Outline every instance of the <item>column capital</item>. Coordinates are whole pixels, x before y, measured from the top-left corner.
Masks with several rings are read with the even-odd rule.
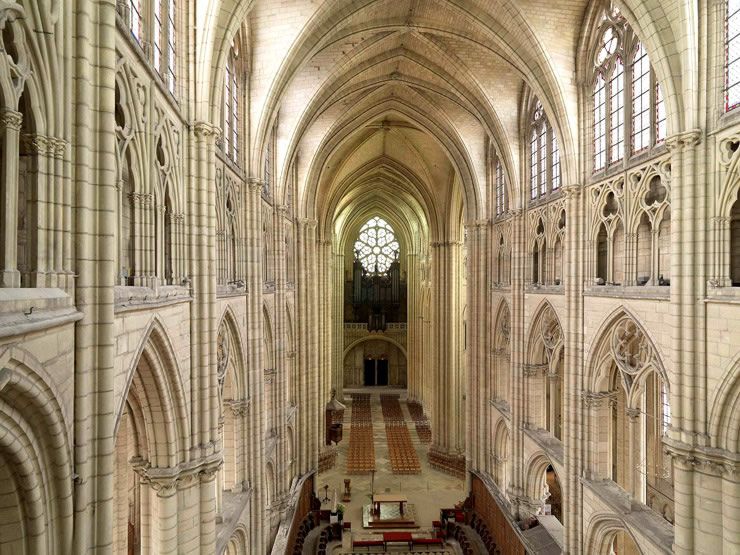
[[[488,225],[488,221],[484,219],[477,220],[473,220],[465,223],[463,228],[467,231],[472,231],[484,228]]]
[[[640,416],[641,412],[642,411],[638,408],[628,407],[626,410],[626,414],[630,420],[632,422],[636,421],[639,416]]]
[[[318,224],[318,220],[310,218],[298,218],[297,222],[302,226],[307,228],[310,229],[314,229]]]
[[[258,177],[251,176],[247,178],[247,182],[250,192],[255,192],[261,193],[261,191],[264,186],[264,180]]]
[[[596,408],[601,406],[603,401],[610,401],[616,397],[616,391],[593,392],[589,391],[584,391],[581,393],[582,401],[586,407],[592,407]]]
[[[522,367],[523,373],[525,376],[532,377],[536,376],[541,373],[546,373],[549,369],[549,363],[541,363],[539,364],[523,364]]]
[[[41,155],[51,156],[55,156],[57,147],[55,138],[37,134],[22,134],[20,138],[20,143],[23,151]]]
[[[10,110],[4,110],[0,112],[0,128],[9,129],[19,131],[21,128],[23,117],[21,113],[16,111]]]
[[[567,185],[562,187],[561,189],[566,199],[575,199],[579,197],[581,193],[582,189],[580,185],[576,184]]]
[[[694,129],[692,130],[676,133],[668,137],[665,142],[667,148],[671,151],[678,151],[684,148],[696,146],[700,144],[703,134],[701,129]]]
[[[191,129],[196,137],[201,138],[211,138],[215,139],[221,135],[221,131],[219,127],[212,124],[208,122],[202,121],[195,121],[190,124]]]

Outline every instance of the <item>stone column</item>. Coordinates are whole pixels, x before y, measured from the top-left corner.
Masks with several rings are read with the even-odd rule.
[[[70,14],[71,43],[76,45],[76,57],[70,61],[71,124],[77,150],[85,155],[75,157],[74,180],[74,212],[70,221],[75,221],[75,269],[77,273],[75,300],[82,317],[75,327],[74,410],[74,540],[64,535],[58,551],[79,554],[109,552],[112,545],[115,416],[111,409],[114,405],[115,350],[114,321],[115,230],[116,222],[115,128],[114,113],[116,18],[114,0],[102,0],[94,3],[83,1],[70,2],[66,7]]]
[[[262,253],[262,181],[258,178],[250,178],[244,221],[246,240],[248,248],[246,285],[247,291],[247,328],[245,332],[248,373],[247,383],[249,388],[250,403],[245,430],[244,441],[248,449],[249,475],[253,492],[250,515],[250,529],[252,533],[252,543],[256,553],[264,553],[265,530],[269,528],[265,512],[266,499],[264,454],[265,450],[265,405],[263,396],[264,380],[262,357],[262,320],[263,304]]]
[[[331,273],[332,289],[329,293],[333,305],[331,314],[332,328],[332,368],[333,386],[336,390],[336,396],[339,401],[343,401],[344,369],[344,361],[343,354],[345,346],[344,341],[344,275],[345,257],[339,244],[335,244],[332,255],[333,263]]]
[[[4,239],[0,253],[2,265],[1,287],[20,287],[20,273],[17,266],[18,194],[19,170],[19,134],[22,123],[22,114],[15,111],[7,110],[0,113],[0,131],[3,135],[3,141],[1,147],[4,151],[2,173],[3,186],[0,198],[0,234]]]
[[[509,496],[514,514],[525,514],[528,510],[525,486],[526,480],[524,464],[523,429],[526,418],[525,394],[526,381],[524,375],[525,356],[524,351],[524,287],[529,256],[526,238],[526,213],[520,209],[516,209],[512,211],[511,224],[511,320],[510,329],[511,363],[507,369],[510,371],[508,397],[510,401],[511,411],[510,457],[512,461]]]
[[[564,253],[564,284],[567,316],[563,326],[564,356],[563,373],[561,385],[563,398],[561,435],[564,448],[564,464],[566,476],[561,481],[564,523],[564,538],[566,551],[574,555],[582,553],[583,546],[582,517],[582,489],[580,481],[583,470],[583,462],[587,445],[583,426],[588,416],[588,408],[583,404],[581,395],[584,387],[583,356],[583,298],[585,267],[588,256],[584,249],[592,248],[589,241],[584,242],[585,230],[586,208],[579,184],[562,187],[565,197],[566,223]]]
[[[208,466],[199,473],[200,498],[199,517],[201,525],[200,530],[200,553],[209,553],[215,551],[216,539],[216,499],[215,495],[216,487],[215,480],[221,464],[213,464]]]
[[[671,421],[667,441],[675,453],[689,452],[706,447],[709,441],[707,430],[707,379],[704,334],[706,327],[706,270],[705,261],[706,230],[703,223],[706,219],[706,189],[697,185],[697,156],[703,161],[698,147],[702,137],[700,130],[692,130],[674,135],[666,139],[666,145],[671,152],[671,212],[674,216],[671,220],[671,313],[673,324],[671,366],[668,370],[670,389]],[[711,527],[714,515],[704,513],[697,505],[694,476],[691,465],[677,465],[674,472],[675,494],[674,551],[679,554],[696,552],[696,530],[706,526]]]

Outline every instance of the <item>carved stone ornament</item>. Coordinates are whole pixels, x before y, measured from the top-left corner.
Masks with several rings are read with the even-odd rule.
[[[614,326],[611,339],[611,348],[614,359],[620,371],[628,376],[633,377],[654,362],[655,356],[654,350],[649,340],[639,326],[631,318],[624,318]]]
[[[544,309],[540,324],[540,329],[543,342],[546,349],[551,352],[562,342],[562,330],[558,319],[552,307],[549,305]]]
[[[229,362],[230,354],[229,334],[227,332],[225,325],[222,324],[219,329],[217,337],[217,374],[219,382],[223,383]]]

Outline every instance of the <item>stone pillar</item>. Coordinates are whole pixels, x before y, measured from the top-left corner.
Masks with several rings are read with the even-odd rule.
[[[17,266],[18,194],[19,170],[19,134],[22,122],[22,113],[7,110],[0,113],[0,131],[4,137],[0,148],[4,150],[2,173],[3,186],[0,197],[0,235],[3,239],[0,252],[2,268],[0,287],[20,287],[20,273]]]
[[[244,442],[248,449],[249,473],[253,493],[250,514],[250,529],[252,533],[252,544],[256,553],[264,553],[265,531],[270,528],[265,513],[266,500],[264,454],[265,450],[264,379],[262,356],[263,281],[262,276],[262,181],[258,178],[250,178],[249,182],[244,222],[247,247],[247,274],[246,278],[247,298],[247,324],[245,334],[247,341],[247,360],[250,403],[245,430]]]
[[[336,390],[336,396],[339,401],[343,401],[344,369],[344,359],[343,354],[345,346],[344,341],[344,291],[345,287],[344,276],[345,257],[339,244],[335,244],[332,256],[332,268],[331,273],[332,289],[329,293],[333,305],[331,314],[332,328],[332,368],[333,386]]]
[[[215,551],[216,539],[216,499],[215,495],[216,487],[215,480],[221,464],[214,464],[203,469],[198,475],[199,479],[200,496],[199,517],[201,525],[200,530],[200,553],[209,553]]]
[[[512,509],[515,515],[524,514],[529,510],[526,505],[526,478],[524,466],[525,461],[523,445],[523,429],[526,417],[526,399],[524,369],[525,359],[524,348],[524,287],[529,256],[526,239],[526,214],[522,209],[512,210],[511,225],[511,332],[511,358],[508,396],[511,407],[510,457],[512,462],[509,496],[512,502]]]
[[[75,293],[77,308],[83,316],[75,327],[74,410],[74,536],[73,545],[64,536],[59,551],[79,554],[109,552],[112,546],[115,417],[113,413],[115,364],[114,314],[116,200],[114,95],[116,58],[115,47],[117,32],[114,0],[101,0],[97,2],[76,1],[67,6],[70,13],[71,44],[76,44],[76,57],[67,65],[73,74],[69,76],[72,107],[70,120],[77,150],[86,154],[75,158],[74,179],[74,212],[70,220],[75,222],[75,269],[77,273]]]
[[[671,421],[667,441],[676,453],[685,453],[706,447],[710,441],[707,431],[707,379],[704,334],[706,326],[706,306],[704,302],[707,279],[705,261],[706,230],[703,224],[706,218],[706,189],[697,185],[697,160],[702,135],[699,129],[672,135],[665,142],[671,153],[671,245],[671,314],[673,322],[671,366],[668,370],[670,389]],[[691,465],[675,465],[674,470],[675,496],[674,551],[679,554],[696,552],[697,536],[705,526],[711,526],[716,516],[701,511],[697,504],[695,481]]]
[[[587,447],[584,425],[588,418],[588,409],[582,401],[581,395],[584,387],[583,354],[583,298],[585,267],[588,256],[584,249],[593,249],[588,241],[584,243],[586,210],[580,186],[575,184],[562,187],[565,197],[566,223],[564,251],[564,283],[567,317],[563,323],[564,345],[565,351],[561,386],[563,390],[562,425],[561,435],[564,445],[564,464],[566,476],[561,480],[564,526],[565,551],[575,555],[583,552],[582,509],[582,487],[580,481],[583,471],[583,462]]]

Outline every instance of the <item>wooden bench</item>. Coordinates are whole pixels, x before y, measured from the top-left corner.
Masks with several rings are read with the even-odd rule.
[[[370,548],[377,547],[384,548],[385,546],[383,540],[352,540],[352,549],[359,548],[366,548],[369,552]]]
[[[433,545],[444,546],[444,540],[439,538],[413,538],[413,546],[420,545]]]

